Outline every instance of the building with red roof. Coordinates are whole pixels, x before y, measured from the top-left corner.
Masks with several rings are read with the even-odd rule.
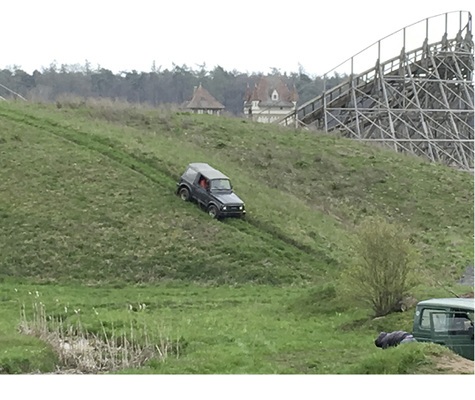
[[[298,95],[295,87],[290,90],[280,76],[262,76],[259,81],[252,90],[248,87],[244,97],[244,107],[243,111],[245,116],[249,119],[259,122],[270,123],[277,121],[296,109],[298,99]]]
[[[188,111],[199,114],[209,114],[220,115],[220,112],[226,107],[219,102],[205,89],[200,84],[199,87],[195,87],[194,93],[192,99],[188,101],[183,104],[182,108]]]

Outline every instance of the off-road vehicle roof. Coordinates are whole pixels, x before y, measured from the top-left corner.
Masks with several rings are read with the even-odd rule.
[[[418,306],[426,306],[445,307],[463,309],[470,310],[474,311],[474,299],[468,298],[440,298],[436,299],[431,299],[422,301],[418,303]]]
[[[229,179],[228,177],[219,171],[215,169],[206,163],[190,163],[187,168],[191,168],[196,171],[200,173],[210,180],[215,179]]]

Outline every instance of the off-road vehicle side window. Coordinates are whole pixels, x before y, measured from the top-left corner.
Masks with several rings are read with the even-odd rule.
[[[431,316],[434,326],[434,332],[446,332],[453,335],[462,334],[469,331],[470,327],[473,323],[468,313],[460,311],[452,311],[448,312],[435,309],[424,309],[422,312],[420,326],[423,329],[431,330]]]
[[[200,175],[198,182],[198,185],[203,188],[207,190],[209,190],[210,184],[209,180],[203,175]]]
[[[463,312],[456,312],[450,316],[449,323],[449,334],[454,335],[459,335],[470,334],[470,327],[473,331],[473,325],[472,321],[467,313]]]
[[[430,330],[431,328],[431,314],[435,313],[439,313],[442,311],[439,309],[429,309],[427,308],[422,310],[421,320],[420,321],[420,325],[421,329],[425,329]],[[435,314],[434,317],[434,327],[435,331],[442,331],[446,329],[446,318],[445,314]]]
[[[229,180],[225,179],[215,179],[211,181],[211,190],[231,190],[231,184]]]

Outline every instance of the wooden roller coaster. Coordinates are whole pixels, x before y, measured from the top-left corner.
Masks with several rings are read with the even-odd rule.
[[[463,170],[474,171],[474,88],[473,84],[474,52],[471,14],[463,10],[431,17],[408,26],[382,39],[346,61],[350,71],[347,80],[338,86],[329,89],[325,87],[322,94],[302,105],[279,122],[284,125],[299,126],[316,129],[363,141],[380,143],[400,152],[410,153]],[[376,49],[376,61],[374,66],[359,73],[355,72],[355,61],[371,48]],[[398,56],[382,61],[381,54],[386,42],[393,40],[396,35],[401,38],[402,48]],[[421,46],[407,51],[408,34],[414,30],[422,31]],[[431,34],[435,29],[440,35],[436,41],[431,41]],[[343,63],[326,74],[324,81],[343,65]],[[409,39],[414,40],[414,34]]]

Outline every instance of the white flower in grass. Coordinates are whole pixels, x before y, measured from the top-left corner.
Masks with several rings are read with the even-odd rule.
[[[19,292],[18,291],[15,287],[14,290],[15,292]]]
[[[36,291],[35,292],[36,297],[39,297],[39,293],[40,292]]]
[[[65,313],[67,313],[67,307],[66,306],[64,307]]]

